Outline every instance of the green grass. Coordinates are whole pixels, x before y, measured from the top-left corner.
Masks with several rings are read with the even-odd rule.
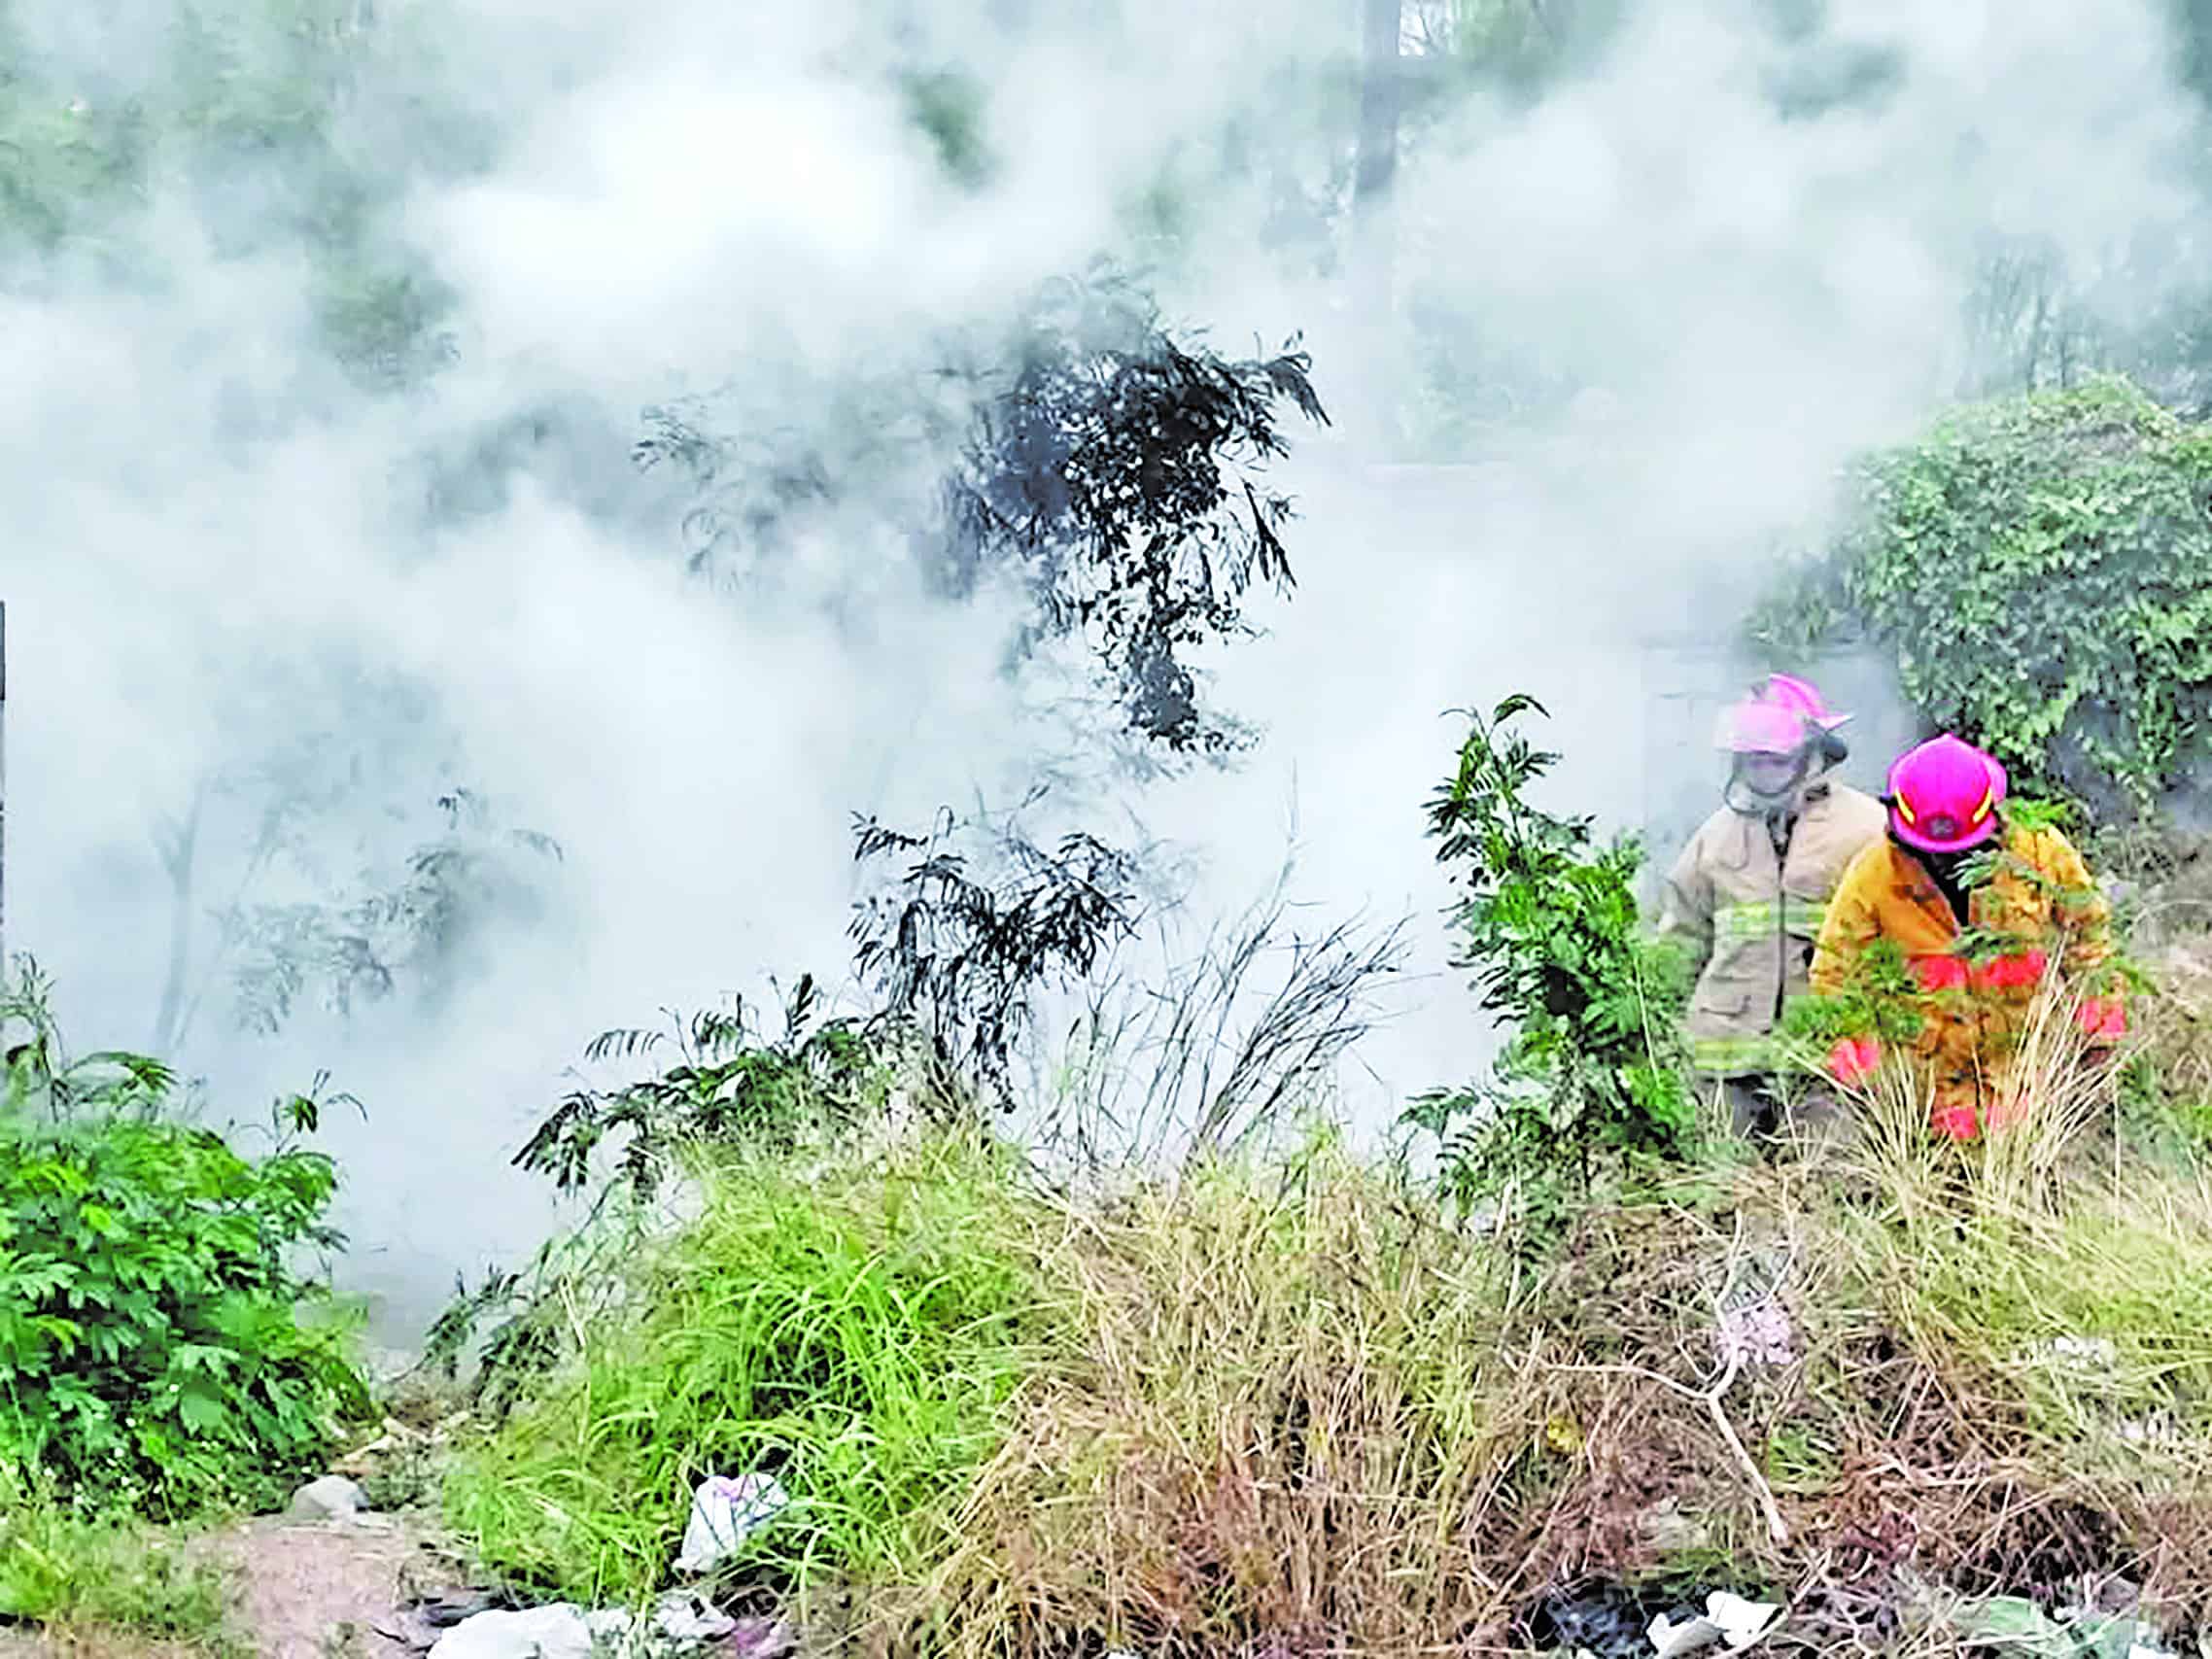
[[[70,1633],[104,1631],[173,1642],[223,1659],[248,1659],[251,1650],[232,1634],[230,1581],[220,1564],[189,1555],[178,1536],[119,1515],[84,1513],[55,1501],[49,1491],[0,1469],[0,1614]]]
[[[793,1506],[756,1540],[753,1559],[804,1583],[833,1572],[881,1580],[912,1571],[941,1548],[942,1508],[1000,1443],[1003,1411],[1056,1331],[1036,1253],[1045,1213],[1020,1199],[1003,1155],[939,1142],[881,1164],[850,1159],[824,1169],[730,1160],[698,1164],[698,1215],[636,1263],[625,1312],[587,1330],[580,1357],[523,1405],[448,1480],[448,1515],[493,1566],[572,1598],[634,1598],[658,1585],[680,1539],[694,1484],[709,1474],[777,1473]]]

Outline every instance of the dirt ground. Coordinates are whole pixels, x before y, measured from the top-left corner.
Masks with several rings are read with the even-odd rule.
[[[422,1533],[401,1520],[378,1515],[376,1528],[286,1522],[281,1516],[259,1519],[211,1534],[205,1546],[231,1567],[238,1604],[233,1626],[258,1659],[395,1659],[408,1648],[376,1633],[376,1624],[390,1625],[407,1569],[424,1558]],[[94,1634],[61,1638],[0,1630],[0,1659],[182,1659],[195,1650],[172,1644]]]

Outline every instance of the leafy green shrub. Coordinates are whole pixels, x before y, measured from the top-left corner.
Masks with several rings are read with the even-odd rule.
[[[258,1161],[241,1157],[212,1131],[157,1118],[170,1087],[167,1072],[140,1055],[96,1055],[65,1064],[35,977],[0,1012],[28,1014],[35,1037],[10,1053],[7,1108],[0,1111],[0,1470],[38,1470],[82,1503],[117,1502],[169,1511],[211,1501],[275,1501],[327,1451],[341,1412],[366,1405],[363,1386],[344,1356],[344,1321],[301,1317],[328,1300],[327,1289],[298,1272],[290,1260],[295,1247],[339,1242],[322,1221],[337,1184],[332,1160],[293,1144],[315,1124],[320,1104],[311,1093],[279,1105],[276,1149]]]
[[[2212,706],[2212,435],[2174,417],[2124,381],[2102,380],[2082,388],[1970,406],[1946,417],[1919,442],[1869,457],[1852,471],[1847,527],[1827,557],[1793,572],[1749,619],[1752,640],[1779,658],[1866,638],[1894,651],[1902,691],[1933,726],[1954,730],[1995,752],[2022,786],[2070,795],[2103,809],[2125,802],[2143,812],[2186,772]]]
[[[1472,714],[1455,772],[1432,801],[1428,815],[1439,861],[1456,866],[1466,893],[1454,912],[1463,939],[1458,965],[1474,968],[1483,1010],[1505,1017],[1513,1028],[1489,1083],[1424,1095],[1405,1118],[1443,1140],[1445,1184],[1463,1205],[1520,1183],[1538,1218],[1573,1191],[1587,1193],[1600,1161],[1634,1162],[1681,1151],[1696,1117],[1675,1029],[1683,978],[1678,952],[1642,934],[1634,882],[1642,855],[1633,837],[1598,847],[1588,817],[1558,817],[1534,807],[1523,794],[1557,759],[1507,727],[1523,712],[1545,712],[1532,698],[1517,695],[1499,704],[1488,721]]]
[[[805,1580],[825,1570],[882,1575],[913,1567],[945,1539],[930,1527],[998,1442],[1001,1412],[1029,1366],[1050,1315],[1008,1159],[969,1139],[903,1151],[886,1166],[857,1158],[812,1171],[799,1161],[718,1161],[701,1167],[699,1214],[676,1231],[607,1264],[627,1289],[585,1327],[582,1355],[536,1389],[451,1479],[447,1510],[492,1567],[586,1599],[647,1591],[660,1581],[682,1533],[694,1485],[709,1474],[775,1473],[794,1505],[747,1546],[746,1561]]]

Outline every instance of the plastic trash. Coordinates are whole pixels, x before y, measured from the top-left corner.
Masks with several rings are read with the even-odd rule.
[[[662,1635],[678,1642],[709,1641],[729,1636],[739,1629],[739,1622],[693,1592],[677,1590],[665,1593],[656,1604],[654,1626]]]
[[[1745,1367],[1787,1365],[1795,1362],[1794,1331],[1785,1309],[1771,1296],[1749,1305],[1730,1309],[1718,1320],[1717,1340],[1722,1363],[1734,1363]]]
[[[2090,1612],[2063,1618],[2054,1617],[2029,1599],[2011,1595],[1957,1602],[1945,1618],[1967,1648],[2000,1654],[2047,1656],[2051,1659],[2173,1659],[2151,1625],[2131,1615]]]
[[[739,1477],[712,1476],[701,1482],[695,1490],[690,1517],[674,1566],[677,1572],[695,1573],[705,1572],[729,1555],[787,1507],[791,1499],[775,1477],[748,1474]]]
[[[633,1627],[629,1614],[617,1610],[590,1612],[565,1602],[521,1611],[491,1610],[474,1614],[446,1632],[430,1651],[430,1659],[591,1659],[596,1644],[627,1635]]]
[[[1688,1616],[1690,1610],[1671,1603],[1648,1601],[1617,1585],[1596,1584],[1570,1593],[1561,1591],[1546,1595],[1535,1609],[1531,1632],[1539,1649],[1602,1659],[1646,1659],[1652,1647],[1645,1634],[1653,1607],[1667,1607]]]
[[[1709,1594],[1705,1613],[1676,1620],[1662,1612],[1652,1620],[1646,1634],[1660,1659],[1671,1659],[1702,1650],[1721,1642],[1730,1651],[1741,1651],[1754,1644],[1778,1625],[1783,1608],[1778,1604],[1754,1603],[1724,1590]]]
[[[298,1521],[352,1521],[371,1507],[365,1491],[355,1481],[342,1475],[330,1474],[309,1482],[294,1492],[287,1511],[287,1519]]]

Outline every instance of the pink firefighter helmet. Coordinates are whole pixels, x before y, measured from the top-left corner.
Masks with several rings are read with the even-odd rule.
[[[1999,762],[1948,732],[1906,752],[1890,768],[1886,797],[1891,831],[1905,846],[1932,853],[1959,852],[1983,845],[1998,832],[1997,808],[2006,797],[2009,778]]]
[[[1790,755],[1813,746],[1823,732],[1832,732],[1851,717],[1829,710],[1817,690],[1809,681],[1787,674],[1772,674],[1752,689],[1750,694],[1723,709],[1716,731],[1715,746],[1729,752]]]
[[[1757,692],[1764,700],[1793,710],[1809,723],[1823,730],[1834,731],[1853,717],[1849,712],[1836,712],[1829,709],[1817,689],[1808,681],[1797,676],[1777,673],[1769,675]]]

